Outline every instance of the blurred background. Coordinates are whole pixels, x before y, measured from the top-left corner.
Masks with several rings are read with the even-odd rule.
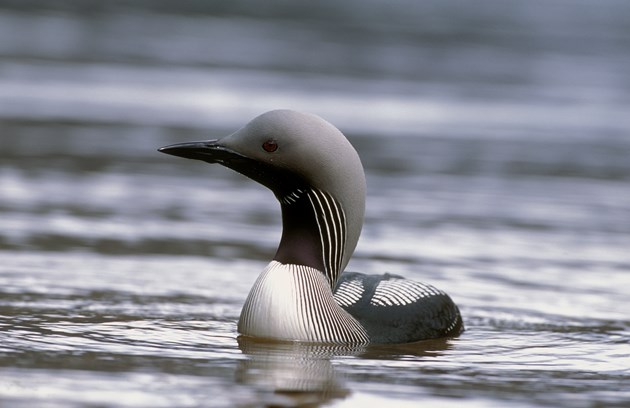
[[[367,358],[344,358],[334,364],[347,377],[348,405],[422,400],[442,404],[464,397],[502,407],[506,401],[574,406],[621,405],[630,399],[618,382],[629,375],[630,217],[630,2],[619,0],[479,0],[363,0],[303,2],[97,0],[0,0],[0,357],[0,401],[31,406],[34,400],[61,406],[113,403],[106,392],[120,392],[120,406],[194,406],[210,394],[218,406],[256,406],[258,388],[233,380],[239,358],[235,325],[242,303],[257,274],[274,253],[280,234],[278,205],[269,191],[220,167],[160,155],[155,149],[166,144],[219,137],[229,134],[260,113],[281,107],[316,113],[342,129],[361,155],[368,179],[366,226],[350,269],[371,273],[393,272],[432,283],[448,292],[461,307],[469,332],[432,358],[429,372],[417,368],[425,358],[392,356],[380,360],[369,377],[362,368]],[[146,381],[170,383],[162,390],[146,390]],[[499,344],[504,348],[500,355],[484,352]],[[149,377],[129,378],[140,371]],[[188,399],[177,399],[184,388]]]
[[[171,142],[213,138],[232,132],[259,113],[280,107],[315,112],[338,126],[358,145],[368,171],[414,169],[417,175],[463,173],[468,177],[490,173],[504,177],[552,176],[571,185],[574,195],[570,200],[596,196],[607,209],[596,213],[610,228],[627,230],[618,216],[626,215],[630,116],[629,6],[623,1],[483,1],[472,4],[461,1],[345,1],[324,1],[309,5],[277,0],[258,7],[241,1],[113,1],[67,0],[59,1],[0,1],[0,79],[1,207],[6,219],[0,237],[3,247],[42,249],[71,237],[65,229],[39,230],[49,224],[49,212],[124,212],[137,205],[143,214],[147,206],[164,207],[162,202],[121,195],[134,176],[172,175],[176,162],[156,154],[155,148]],[[576,181],[595,188],[612,187],[606,194],[577,189]],[[129,246],[124,238],[105,234],[122,247]],[[568,215],[556,212],[548,216],[559,219]],[[128,200],[107,205],[108,198]],[[46,207],[46,214],[31,225]],[[210,171],[197,165],[195,171]],[[492,212],[509,210],[491,207]]]

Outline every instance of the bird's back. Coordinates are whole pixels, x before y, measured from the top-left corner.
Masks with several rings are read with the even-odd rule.
[[[366,329],[372,343],[407,343],[422,340],[460,335],[464,328],[463,322],[458,308],[446,293],[430,285],[406,279],[400,276],[391,274],[377,275],[369,275],[353,272],[342,273],[334,291],[334,299]]]

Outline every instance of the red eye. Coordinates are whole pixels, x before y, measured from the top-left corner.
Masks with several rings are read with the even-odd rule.
[[[262,148],[266,151],[269,152],[273,152],[277,150],[278,146],[276,141],[272,139],[269,139],[262,144]]]

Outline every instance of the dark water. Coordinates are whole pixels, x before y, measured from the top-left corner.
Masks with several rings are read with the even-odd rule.
[[[243,2],[100,2],[67,0],[54,3],[32,1],[0,2],[0,406],[91,407],[420,406],[628,406],[630,402],[630,134],[630,3],[623,1],[404,1],[320,2],[306,6],[276,1],[257,8]],[[405,347],[347,349],[293,344],[238,342],[235,325],[248,290],[273,253],[280,234],[278,205],[267,190],[225,169],[160,155],[155,148],[169,143],[212,138],[229,133],[261,112],[282,107],[316,112],[341,128],[360,152],[366,171],[369,188],[365,230],[349,269],[370,273],[393,272],[433,284],[447,291],[460,306],[468,329],[460,338]]]

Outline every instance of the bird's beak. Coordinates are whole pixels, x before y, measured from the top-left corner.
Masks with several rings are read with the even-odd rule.
[[[242,158],[243,156],[236,152],[220,144],[218,140],[208,140],[210,141],[189,142],[170,145],[159,148],[158,151],[164,153],[184,158],[200,160],[210,163],[217,163],[225,165],[231,161],[238,158]]]
[[[175,144],[159,148],[158,151],[164,153],[184,158],[200,160],[210,163],[217,163],[240,173],[256,181],[269,188],[279,196],[284,196],[286,188],[293,188],[297,185],[302,185],[305,183],[299,177],[290,172],[281,170],[275,166],[263,161],[250,158],[245,155],[225,146],[221,140],[208,140],[210,141],[192,142]]]

